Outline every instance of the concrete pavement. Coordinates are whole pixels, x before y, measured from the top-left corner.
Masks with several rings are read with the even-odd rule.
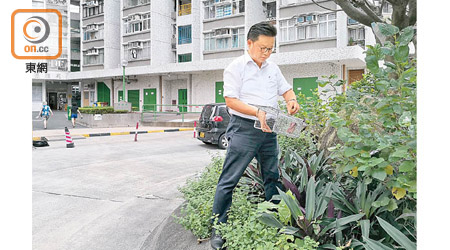
[[[173,221],[172,212],[177,212],[183,200],[176,187],[184,185],[187,178],[194,176],[208,164],[211,157],[208,152],[226,153],[213,145],[205,145],[193,137],[193,131],[146,134],[138,135],[138,142],[134,142],[134,135],[95,137],[75,141],[76,148],[66,149],[64,141],[50,141],[50,147],[33,149],[33,241],[34,249],[66,249],[70,250],[89,249],[118,249],[122,250],[133,249],[210,249],[209,242],[198,243],[194,236]],[[72,134],[112,131],[134,130],[136,128],[110,128],[100,129],[76,128],[70,130]],[[45,136],[50,138],[64,132],[64,129],[33,131],[33,136]],[[159,130],[164,128],[148,127],[147,129]]]

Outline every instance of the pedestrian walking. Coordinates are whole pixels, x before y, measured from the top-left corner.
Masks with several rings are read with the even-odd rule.
[[[43,118],[44,125],[44,129],[47,129],[47,122],[51,114],[53,117],[53,113],[50,107],[48,106],[46,100],[45,102],[44,100],[43,105],[37,117],[35,118]]]
[[[75,127],[76,120],[78,117],[78,113],[82,119],[83,118],[79,110],[78,106],[76,102],[74,102],[73,104],[72,102],[71,113],[71,118],[72,124],[74,129]]]
[[[217,185],[213,206],[213,215],[217,216],[218,223],[227,223],[227,214],[232,202],[232,193],[242,175],[250,162],[256,157],[261,166],[261,170],[266,200],[271,200],[272,196],[278,194],[277,187],[282,189],[278,168],[278,144],[276,134],[272,132],[266,121],[266,113],[251,104],[278,108],[278,96],[282,96],[286,102],[289,114],[295,114],[300,108],[291,86],[285,79],[277,65],[267,60],[273,51],[275,39],[277,32],[276,28],[268,22],[261,22],[252,26],[247,35],[247,41],[248,49],[245,54],[237,58],[225,69],[223,74],[224,84],[224,95],[226,103],[230,110],[231,118],[226,133],[228,141],[228,146],[222,172]],[[212,229],[211,246],[215,249],[220,249],[224,243],[223,238]],[[260,121],[262,130],[257,129],[253,126],[256,120]]]

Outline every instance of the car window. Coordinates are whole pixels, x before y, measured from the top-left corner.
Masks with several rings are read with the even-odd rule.
[[[213,110],[213,106],[211,105],[205,105],[203,109],[201,115],[201,119],[204,120],[209,120],[211,116]]]
[[[226,109],[228,107],[224,106],[220,106],[218,114],[220,116],[225,120],[223,121],[228,121],[230,118],[228,113]]]

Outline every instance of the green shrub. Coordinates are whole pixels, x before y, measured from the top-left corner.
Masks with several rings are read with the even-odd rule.
[[[107,107],[83,107],[79,108],[79,111],[84,114],[99,114],[114,113],[114,108],[109,106],[105,106]]]
[[[211,230],[212,208],[216,187],[222,169],[223,159],[217,155],[212,158],[212,163],[206,167],[199,178],[188,180],[186,185],[179,189],[183,196],[186,202],[183,205],[181,209],[181,217],[175,217],[176,221],[188,230],[189,230],[197,237],[202,239],[210,236]]]
[[[408,27],[400,32],[395,28],[384,26],[379,27],[393,32],[395,44],[387,42],[383,45],[368,46],[366,61],[369,72],[361,81],[357,82],[347,91],[344,104],[340,112],[330,113],[331,123],[337,130],[337,134],[342,143],[335,147],[335,164],[339,171],[350,173],[357,179],[364,179],[366,183],[375,180],[381,182],[391,190],[397,201],[405,197],[416,200],[416,107],[417,103],[416,92],[416,77],[417,73],[414,60],[409,59],[409,50],[407,45],[411,38],[412,27]],[[379,61],[385,61],[385,67],[379,67]],[[388,56],[393,58],[392,63],[386,60]]]
[[[314,131],[320,131],[322,125],[335,127],[337,137],[329,160],[331,167],[328,175],[313,171],[327,161],[316,160],[302,159],[297,153],[289,154],[285,147],[284,159],[281,163],[283,183],[290,192],[281,192],[282,200],[278,205],[263,203],[265,210],[259,219],[265,223],[297,238],[308,236],[320,242],[322,248],[331,249],[343,249],[347,247],[357,249],[416,249],[416,78],[415,60],[409,58],[408,45],[414,32],[410,26],[401,31],[386,24],[380,30],[387,29],[393,32],[394,44],[387,42],[383,45],[368,46],[366,61],[369,72],[360,81],[353,83],[345,93],[337,95],[328,101],[329,105],[320,110],[322,101],[311,99],[314,103],[298,116],[308,120]],[[323,88],[330,83],[332,88],[343,83],[330,81],[336,77],[330,77],[328,81],[322,81],[318,84]],[[384,67],[379,66],[379,61],[384,61]],[[302,148],[294,150],[301,152]]]
[[[258,210],[258,203],[264,201],[260,199],[252,200],[248,198],[249,189],[248,191],[244,185],[236,188],[233,194],[233,202],[229,212],[228,223],[215,226],[220,234],[226,239],[224,246],[231,250],[250,249],[264,250],[287,249],[311,250],[317,248],[318,243],[308,237],[302,240],[300,239],[294,239],[293,236],[280,233],[278,229],[265,224],[258,219],[259,215]]]
[[[128,110],[114,110],[114,113],[128,113]]]

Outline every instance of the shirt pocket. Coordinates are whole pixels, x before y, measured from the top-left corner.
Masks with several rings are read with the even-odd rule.
[[[276,78],[276,74],[271,74],[269,75],[268,75],[266,79],[267,79],[266,90],[267,98],[272,98],[275,96],[277,96],[278,90],[278,86]]]

